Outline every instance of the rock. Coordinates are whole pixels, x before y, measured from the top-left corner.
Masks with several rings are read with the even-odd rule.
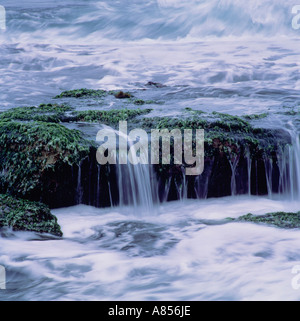
[[[245,222],[249,222],[265,224],[282,228],[300,228],[300,211],[295,213],[289,212],[280,212],[268,213],[264,215],[254,215],[250,213],[246,215],[242,216],[237,219],[239,221]]]
[[[146,86],[152,86],[157,88],[161,88],[166,87],[166,86],[160,83],[156,82],[148,81],[150,82],[147,82]]]
[[[131,98],[132,96],[131,94],[121,91],[120,91],[116,93],[115,96],[116,98],[121,99],[127,98]]]
[[[30,231],[42,233],[48,233],[52,234],[56,236],[62,236],[63,234],[55,216],[51,213],[49,208],[45,205],[41,203],[37,202],[33,202],[26,200],[14,198],[14,197],[7,195],[0,194],[0,227],[11,227],[15,231]]]
[[[27,107],[19,107],[10,109],[1,113],[0,114],[0,121],[16,121],[14,120],[23,121],[36,121],[51,122],[58,123],[62,121],[66,118],[66,112],[74,111],[72,107],[62,104],[61,105],[57,104],[42,104],[37,107],[33,106]]]
[[[52,208],[76,204],[76,184],[77,174],[73,175],[82,160],[88,157],[93,149],[92,142],[83,139],[81,132],[68,129],[57,123],[31,122],[2,121],[0,124],[0,193],[5,193],[33,201],[41,201],[46,203]]]
[[[159,165],[155,167],[160,184],[159,188],[161,200],[178,199],[178,187],[187,186],[186,196],[194,198],[219,197],[235,194],[249,194],[249,190],[252,195],[268,195],[267,175],[272,179],[272,192],[278,193],[280,188],[280,176],[282,152],[287,145],[291,143],[291,138],[287,132],[281,129],[272,129],[254,128],[245,120],[239,117],[215,112],[209,114],[192,112],[192,116],[178,118],[174,117],[147,117],[140,122],[140,126],[146,130],[157,129],[166,129],[171,130],[175,128],[183,129],[204,129],[205,138],[204,143],[205,164],[203,173],[199,177],[183,176],[185,164],[182,165],[181,173],[176,173],[172,169],[178,165]],[[266,173],[266,167],[267,163],[272,163],[272,173]],[[189,108],[189,112],[194,111]]]
[[[5,193],[30,200],[43,202],[53,208],[69,206],[81,203],[100,207],[118,204],[118,183],[116,165],[99,166],[96,161],[96,147],[94,143],[83,138],[83,133],[68,129],[58,123],[36,121],[23,122],[44,112],[54,112],[61,122],[65,118],[73,121],[102,123],[117,129],[119,120],[128,120],[128,130],[136,128],[144,129],[150,134],[152,129],[181,129],[183,134],[183,129],[204,129],[205,138],[204,145],[204,172],[199,176],[184,176],[186,164],[155,165],[160,200],[176,200],[184,195],[190,198],[220,197],[235,194],[264,195],[271,191],[277,194],[280,190],[280,179],[284,161],[282,152],[285,146],[291,143],[291,138],[284,130],[276,129],[253,128],[244,118],[216,112],[209,114],[202,111],[194,112],[190,107],[183,117],[141,117],[151,112],[151,109],[130,108],[103,110],[91,110],[77,111],[67,106],[46,104],[37,107],[21,108],[0,113],[0,193]],[[271,172],[267,173],[265,167],[271,163]],[[10,119],[20,119],[24,121],[11,121]],[[271,180],[272,186],[267,186]]]
[[[80,89],[76,89],[72,90],[64,91],[60,94],[54,97],[55,99],[64,98],[72,98],[91,97],[104,97],[113,93],[112,91],[98,90],[82,88]]]

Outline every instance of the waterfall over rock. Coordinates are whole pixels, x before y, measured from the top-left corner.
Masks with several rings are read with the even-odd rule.
[[[300,155],[299,132],[290,122],[289,127],[283,130],[280,135],[285,135],[286,143],[281,145],[269,155],[260,150],[251,153],[248,146],[241,146],[239,152],[230,156],[216,152],[214,156],[206,159],[203,174],[196,176],[186,176],[183,165],[170,165],[162,171],[159,166],[137,161],[135,151],[131,148],[134,144],[126,135],[128,157],[135,161],[120,162],[120,154],[116,155],[116,164],[99,165],[94,154],[82,160],[78,168],[76,183],[76,205],[81,203],[101,207],[112,206],[131,207],[139,216],[143,213],[153,213],[156,205],[160,203],[175,200],[185,200],[190,198],[203,199],[214,197],[244,195],[266,195],[270,198],[277,198],[295,200],[300,200]],[[117,136],[119,132],[111,129]]]
[[[292,200],[300,200],[300,149],[299,136],[300,134],[290,121],[289,123],[289,127],[287,130],[291,137],[291,144],[286,146],[281,155],[280,170],[279,191],[283,196]]]

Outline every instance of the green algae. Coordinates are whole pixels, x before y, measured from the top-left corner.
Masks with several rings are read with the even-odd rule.
[[[190,113],[191,114],[198,115],[205,114],[205,112],[201,110],[195,110],[189,107],[185,107],[187,108],[184,108],[184,112]]]
[[[156,104],[163,104],[163,102],[157,102],[153,100],[146,100],[138,98],[135,98],[133,94],[129,92],[126,92],[122,90],[112,90],[108,91],[104,90],[98,90],[82,88],[80,89],[70,90],[64,91],[60,94],[54,97],[54,99],[65,98],[104,98],[109,96],[113,96],[117,99],[124,99],[126,104],[127,103],[131,103],[135,105]]]
[[[125,98],[131,98],[132,96],[133,95],[127,92],[113,90],[109,91],[104,90],[100,89],[94,89],[80,88],[82,89],[77,89],[64,91],[60,94],[54,97],[54,99],[65,98],[94,98],[102,98],[106,97],[110,95],[114,95],[115,97],[120,99]]]
[[[215,112],[212,112],[212,115],[216,116],[220,119],[211,123],[211,126],[215,126],[219,128],[223,129],[227,131],[249,132],[250,132],[252,128],[250,124],[246,121],[239,117],[224,113],[217,112],[213,111]]]
[[[300,211],[295,213],[291,212],[278,212],[268,213],[264,215],[254,215],[250,213],[239,217],[237,220],[243,222],[250,222],[257,223],[266,224],[282,228],[300,228]]]
[[[37,107],[32,106],[28,107],[18,107],[10,109],[1,113],[0,114],[0,121],[10,121],[14,120],[23,121],[36,121],[49,122],[58,123],[64,119],[65,113],[73,110],[73,108],[67,105],[61,104],[62,105],[56,104],[42,104]]]
[[[91,97],[105,97],[109,95],[114,95],[115,93],[115,91],[98,90],[82,88],[80,89],[70,90],[64,91],[60,94],[54,97],[55,99],[62,98],[69,98],[74,97],[72,98]]]
[[[0,194],[0,227],[11,227],[15,231],[30,231],[42,233],[49,233],[58,236],[62,236],[63,234],[55,216],[51,214],[50,210],[47,206],[43,204],[38,202],[34,202],[22,199],[18,199],[8,195]]]
[[[241,116],[244,118],[248,120],[254,120],[266,118],[269,114],[267,113],[264,113],[260,114],[253,114]]]
[[[244,120],[236,116],[214,112],[211,114],[215,117],[212,119],[209,119],[209,115],[201,116],[205,112],[199,111],[193,111],[193,114],[188,117],[179,118],[171,117],[163,117],[143,118],[143,126],[146,128],[152,126],[159,129],[164,129],[162,128],[170,129],[174,128],[189,129],[196,129],[215,130],[225,132],[231,132],[235,133],[239,132],[244,133],[248,133],[254,130],[250,124]],[[219,118],[215,120],[214,118]]]
[[[296,115],[300,116],[300,110],[298,111],[292,109],[292,110],[287,111],[283,112],[280,112],[280,114],[292,116],[296,116]]]
[[[115,124],[120,121],[130,120],[138,116],[150,113],[153,109],[130,109],[124,108],[120,109],[100,110],[95,110],[75,111],[74,108],[67,105],[51,104],[42,104],[37,107],[21,107],[13,108],[7,111],[0,113],[0,121],[36,121],[52,123],[69,122],[79,121],[82,122],[101,122],[107,124]]]
[[[25,123],[26,122],[0,121],[0,192],[25,197],[37,190],[42,189],[41,180],[43,171],[53,169],[57,166],[65,164],[72,166],[79,163],[82,158],[88,155],[92,143],[84,139],[81,132],[68,129],[61,125],[54,123],[35,122]]]
[[[209,114],[193,114],[189,116],[180,118],[174,117],[145,117],[139,122],[139,126],[150,133],[151,129],[166,129],[170,130],[177,128],[182,130],[187,129],[204,129],[204,146],[205,156],[211,158],[215,155],[216,151],[220,152],[224,152],[230,157],[239,153],[250,153],[251,158],[258,156],[262,157],[262,153],[266,157],[272,157],[275,151],[290,143],[289,140],[282,131],[254,127],[247,121],[239,117],[217,112]]]
[[[124,121],[131,120],[136,117],[142,115],[150,113],[153,109],[113,109],[109,110],[93,110],[81,111],[77,111],[73,113],[77,121],[88,122],[99,122],[104,123],[109,125],[116,124],[120,121]]]
[[[135,99],[134,101],[133,99],[133,103],[134,105],[138,105],[153,104],[159,104],[153,100],[146,100],[146,101],[142,99]]]
[[[64,146],[60,146],[61,138],[69,135],[67,129],[57,123],[66,121],[71,122],[101,123],[117,128],[119,121],[128,121],[128,129],[136,127],[144,129],[149,133],[154,129],[181,129],[183,134],[183,129],[204,129],[204,147],[205,157],[211,160],[218,157],[230,159],[234,156],[245,156],[254,159],[273,158],[279,148],[283,149],[289,142],[286,136],[278,130],[273,130],[253,127],[250,123],[241,117],[218,112],[206,113],[187,107],[182,117],[139,117],[150,113],[153,109],[127,108],[100,110],[90,110],[78,111],[68,105],[48,104],[42,104],[38,107],[26,107],[12,110],[0,114],[0,129],[3,130],[4,135],[8,135],[9,129],[1,123],[8,122],[15,119],[24,121],[17,126],[27,126],[22,135],[23,128],[18,131],[12,130],[15,134],[13,138],[6,148],[7,152],[7,158],[0,152],[0,161],[4,160],[0,168],[0,189],[15,195],[27,195],[30,191],[39,187],[41,173],[48,167],[52,168],[60,163],[67,163],[72,166],[88,154],[87,150],[75,161],[71,159],[72,149],[78,154],[77,148],[80,144],[80,139],[75,140],[74,144],[67,152]],[[24,139],[23,134],[26,136],[30,126],[43,128],[42,132],[53,131],[46,140],[42,142],[37,138],[27,141],[28,137]],[[143,100],[129,98],[125,103],[133,104],[136,100],[138,106],[147,102]],[[20,141],[27,142],[20,150],[18,143],[14,143],[17,136],[21,136]],[[25,167],[25,173],[21,173],[23,168],[16,160],[21,160]],[[4,136],[0,134],[0,147],[2,142]],[[37,153],[42,153],[44,157],[38,157]],[[33,149],[37,150],[36,154],[32,154]],[[33,123],[24,123],[32,119]],[[70,146],[70,140],[64,144]],[[15,145],[19,148],[16,154]],[[55,129],[49,125],[56,125]],[[91,141],[87,145],[91,146]],[[43,137],[42,133],[38,136]],[[62,129],[63,133],[59,134]]]

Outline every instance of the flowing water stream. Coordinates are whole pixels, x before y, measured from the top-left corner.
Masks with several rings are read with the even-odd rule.
[[[64,239],[57,239],[26,232],[13,233],[9,230],[1,230],[1,262],[7,269],[7,290],[0,293],[1,300],[275,300],[300,300],[300,291],[292,287],[292,281],[295,276],[292,272],[293,267],[299,264],[299,249],[300,235],[298,230],[288,230],[250,223],[226,222],[225,217],[234,217],[251,212],[255,214],[286,210],[299,210],[299,202],[277,201],[262,197],[237,197],[196,201],[176,201],[163,204],[156,215],[133,215],[131,207],[121,207],[110,209],[98,209],[83,205],[52,211],[57,217],[64,233]]]

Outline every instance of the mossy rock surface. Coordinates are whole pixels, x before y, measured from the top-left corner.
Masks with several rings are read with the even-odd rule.
[[[290,138],[287,133],[282,130],[274,130],[254,127],[244,119],[239,117],[217,112],[212,112],[211,114],[207,114],[200,111],[196,113],[191,110],[193,113],[189,116],[180,118],[176,117],[145,117],[139,121],[139,126],[149,131],[152,129],[166,129],[171,130],[175,128],[183,129],[204,129],[205,139],[205,155],[212,158],[216,150],[231,154],[237,155],[242,149],[248,148],[251,155],[253,156],[263,152],[268,157],[272,157],[273,153],[279,148],[283,148],[285,145],[290,143]],[[137,121],[133,118],[133,122]]]
[[[142,109],[138,108],[130,109],[126,108],[105,110],[93,110],[75,111],[73,107],[67,105],[51,104],[42,104],[37,107],[32,106],[28,107],[16,107],[4,112],[0,113],[0,121],[38,121],[50,123],[79,122],[94,122],[110,125],[114,125],[121,121],[130,121],[138,116],[144,115],[150,113],[153,109]]]
[[[15,231],[30,231],[42,233],[49,233],[58,236],[62,236],[63,234],[55,216],[51,213],[49,208],[45,205],[41,203],[28,201],[29,200],[17,199],[8,195],[0,194],[0,227],[11,227]]]
[[[267,195],[268,189],[266,178],[266,163],[270,162],[274,165],[272,171],[273,183],[272,190],[274,193],[278,192],[280,164],[280,157],[285,157],[283,152],[287,145],[291,144],[291,136],[283,129],[278,129],[256,128],[243,118],[223,113],[215,112],[210,113],[196,112],[189,108],[182,117],[143,117],[141,120],[133,119],[132,122],[150,133],[152,129],[167,129],[170,131],[176,128],[180,129],[183,135],[185,129],[204,129],[204,171],[201,175],[201,180],[197,184],[197,189],[206,191],[202,195],[206,197],[219,197],[231,195],[232,191],[232,182],[233,168],[235,168],[235,189],[234,193],[241,194],[250,193],[254,195]],[[185,182],[182,173],[187,165],[183,164],[180,168],[172,163],[173,155],[171,155],[171,165],[157,165],[156,169],[163,184],[169,184],[170,178],[175,180],[174,185],[179,186]],[[187,177],[188,193],[188,197],[198,197],[195,193],[195,182],[193,177]],[[176,192],[177,187],[174,187],[174,199],[177,199]],[[251,164],[250,179],[248,169]],[[171,140],[171,146],[174,146],[174,140]],[[173,153],[173,148],[171,148],[171,154]]]
[[[11,122],[2,121],[0,124],[0,192],[18,196],[34,200],[39,200],[39,195],[47,192],[42,182],[46,173],[53,172],[73,167],[79,164],[81,160],[89,155],[90,150],[92,143],[84,139],[81,132],[68,129],[61,125],[53,123],[37,122]]]
[[[65,113],[73,110],[73,108],[67,105],[61,104],[62,105],[56,104],[42,104],[37,107],[32,106],[26,107],[18,107],[10,109],[1,113],[0,114],[0,121],[38,121],[58,123],[65,120],[66,116]]]
[[[54,97],[55,99],[62,98],[69,98],[74,97],[72,98],[91,97],[104,97],[108,95],[113,95],[117,92],[114,91],[98,90],[83,88],[79,88],[81,89],[77,89],[64,91],[60,94]]]
[[[100,89],[95,89],[79,88],[81,89],[77,89],[64,91],[60,94],[54,97],[55,99],[64,98],[86,98],[90,97],[95,98],[101,98],[105,97],[109,95],[114,95],[114,97],[119,99],[130,98],[133,96],[129,92],[119,91],[114,90],[108,91]]]
[[[142,109],[136,108],[138,109],[122,109],[100,110],[96,110],[78,111],[72,112],[75,117],[76,121],[89,122],[96,122],[103,123],[109,125],[116,125],[120,121],[129,121],[138,116],[143,115],[150,113],[153,109]]]
[[[280,166],[286,145],[291,143],[291,136],[282,129],[273,129],[257,128],[250,124],[252,120],[267,117],[267,114],[240,117],[218,112],[205,112],[186,107],[182,115],[159,117],[150,117],[153,110],[135,106],[149,103],[145,100],[132,98],[125,99],[125,104],[130,104],[130,108],[79,110],[64,104],[42,104],[37,107],[25,107],[12,109],[0,114],[0,193],[7,193],[32,200],[41,200],[52,207],[75,205],[74,195],[78,194],[76,187],[78,183],[79,165],[86,158],[87,178],[98,173],[97,164],[95,164],[95,147],[92,142],[83,139],[84,133],[68,129],[58,123],[71,122],[84,122],[86,126],[76,126],[84,131],[88,123],[106,124],[118,130],[119,121],[128,121],[128,131],[135,128],[143,128],[150,134],[152,129],[181,129],[182,135],[185,129],[204,129],[204,171],[196,188],[203,190],[203,196],[208,197],[226,196],[231,194],[233,169],[235,168],[236,187],[234,193],[241,194],[265,195],[268,191],[266,176],[266,164],[272,163],[272,192],[278,192]],[[162,185],[166,184],[174,178],[174,199],[176,199],[177,187],[184,183],[182,174],[189,165],[184,162],[180,167],[174,164],[173,148],[171,148],[171,163],[154,166]],[[80,89],[61,93],[58,97],[88,97],[87,101],[83,99],[84,104],[92,97],[105,97],[112,95],[109,99],[115,100],[116,91]],[[188,197],[196,197],[194,177],[188,177],[187,182],[189,187]],[[248,171],[249,163],[251,167],[250,178]],[[92,180],[84,178],[83,183]],[[193,152],[195,152],[195,143],[193,143]],[[94,154],[89,153],[94,147]],[[89,189],[91,185],[86,183]],[[89,205],[93,201],[87,201]],[[172,139],[170,145],[174,144]]]
[[[254,215],[250,213],[246,215],[242,216],[237,219],[238,221],[249,222],[257,223],[266,224],[282,228],[300,228],[300,211],[295,213],[291,212],[280,212],[268,213],[264,215]]]

